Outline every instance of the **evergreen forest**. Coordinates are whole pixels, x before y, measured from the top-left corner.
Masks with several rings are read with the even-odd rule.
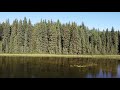
[[[105,54],[112,55],[110,54],[117,55],[120,53],[120,34],[119,30],[114,30],[114,26],[113,28],[112,25],[110,30],[108,29],[100,30],[95,28],[91,29],[88,28],[90,27],[85,26],[83,22],[82,21],[81,25],[76,25],[78,24],[74,22],[62,23],[58,20],[55,22],[54,22],[51,20],[42,20],[41,18],[40,22],[37,23],[33,25],[30,19],[28,21],[26,17],[22,20],[19,20],[15,19],[12,24],[10,24],[9,19],[5,22],[1,22],[0,25],[0,53],[13,53],[20,54],[24,53],[39,54],[63,54],[67,55],[71,54],[80,55],[86,54],[84,55],[92,55],[90,54],[97,55]]]

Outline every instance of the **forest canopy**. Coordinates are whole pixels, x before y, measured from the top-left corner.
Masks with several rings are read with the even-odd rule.
[[[25,16],[24,20],[19,20],[15,19],[11,25],[8,19],[6,22],[4,22],[0,23],[0,53],[19,53],[17,54],[24,53],[30,53],[49,54],[79,54],[77,55],[86,54],[119,54],[120,52],[120,32],[116,30],[115,31],[113,26],[111,29],[112,30],[105,29],[107,30],[101,30],[93,28],[94,29],[90,29],[82,23],[81,25],[78,25],[74,22],[67,23],[63,24],[58,20],[55,22],[54,22],[51,20],[45,21],[47,20],[42,20],[39,22],[33,25],[32,24],[30,18],[28,21],[26,17]]]

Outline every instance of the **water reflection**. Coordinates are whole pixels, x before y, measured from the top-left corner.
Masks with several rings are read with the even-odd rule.
[[[72,58],[50,58],[46,57],[42,58],[34,57],[36,58],[22,57],[0,57],[0,78],[120,78],[120,62],[117,60],[106,60],[96,59]]]

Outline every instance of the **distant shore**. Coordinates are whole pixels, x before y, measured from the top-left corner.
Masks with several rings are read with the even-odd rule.
[[[64,55],[50,54],[0,54],[0,56],[4,56],[15,57],[58,57],[71,58],[100,58],[113,59],[120,59],[120,55]]]

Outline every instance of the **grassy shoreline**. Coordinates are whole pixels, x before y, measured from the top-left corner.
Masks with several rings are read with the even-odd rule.
[[[58,57],[71,58],[100,58],[113,59],[120,59],[120,55],[64,55],[50,54],[0,54],[0,56],[4,56],[13,57],[17,56],[15,57]]]

